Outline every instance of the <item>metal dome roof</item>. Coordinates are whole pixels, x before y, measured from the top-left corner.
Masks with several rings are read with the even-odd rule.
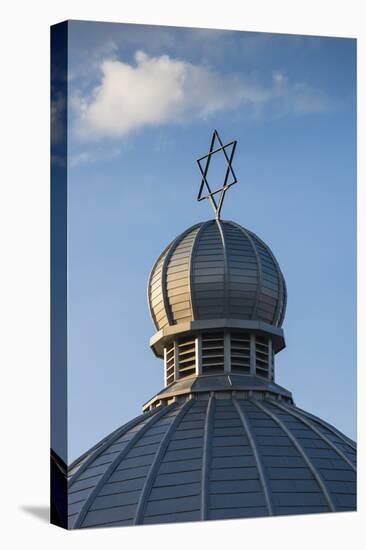
[[[84,455],[70,468],[69,497],[69,528],[76,528],[233,518],[274,515],[354,510],[356,506],[355,444],[331,426],[318,418],[282,400],[266,399],[245,399],[234,392],[211,392],[196,398],[176,400],[173,404],[156,408],[138,417],[115,431]]]
[[[77,528],[189,521],[356,510],[356,444],[332,426],[295,406],[290,392],[275,382],[275,355],[285,347],[282,325],[285,313],[287,296],[285,281],[273,253],[255,234],[233,222],[219,219],[226,190],[237,181],[231,165],[236,142],[224,145],[215,130],[208,154],[198,160],[202,176],[198,200],[209,199],[217,219],[192,226],[170,243],[157,260],[150,275],[148,286],[149,307],[157,332],[149,342],[156,357],[163,357],[165,387],[143,406],[144,413],[115,431],[69,466],[68,503],[68,528]],[[207,180],[207,171],[211,156],[222,151],[229,166],[223,184],[219,189],[212,190]]]
[[[285,281],[275,257],[267,245],[252,232],[233,222],[216,219],[194,225],[180,235],[168,245],[156,262],[150,275],[148,287],[148,298],[151,314],[157,330],[192,320],[227,319],[256,320],[280,327],[283,321],[286,305],[286,288]]]

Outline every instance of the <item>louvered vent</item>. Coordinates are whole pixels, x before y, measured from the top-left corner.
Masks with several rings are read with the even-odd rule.
[[[192,375],[196,374],[196,346],[194,337],[190,336],[190,337],[183,338],[178,341],[178,360],[179,378],[183,378]]]
[[[215,373],[224,371],[224,333],[212,333],[202,335],[202,374]]]
[[[256,372],[257,376],[262,376],[260,377],[268,378],[269,372],[269,357],[268,340],[265,340],[256,336]]]
[[[166,352],[166,385],[168,385],[174,382],[175,380],[175,352],[174,354],[175,348],[173,343],[168,349],[167,347]]]
[[[246,334],[231,334],[231,371],[236,373],[249,374],[250,372],[250,336]]]
[[[275,355],[273,349],[273,347],[270,356],[271,354],[271,362],[270,377],[273,382],[274,380],[274,371],[275,359]]]

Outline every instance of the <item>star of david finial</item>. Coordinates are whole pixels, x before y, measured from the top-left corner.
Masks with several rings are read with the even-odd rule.
[[[212,136],[208,154],[198,159],[197,163],[201,172],[202,178],[197,198],[198,202],[204,199],[209,199],[215,214],[216,219],[220,219],[220,214],[226,191],[238,181],[232,167],[232,162],[234,155],[237,141],[232,141],[224,145],[216,129],[214,131]],[[213,155],[221,152],[224,156],[227,163],[227,166],[222,185],[217,189],[212,191],[208,182],[207,175],[211,159]],[[215,195],[220,194],[217,201]],[[217,141],[219,146],[215,145]]]

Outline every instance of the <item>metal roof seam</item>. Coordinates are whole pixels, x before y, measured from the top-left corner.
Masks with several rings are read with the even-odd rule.
[[[169,427],[160,443],[148,473],[142,490],[140,495],[135,514],[134,523],[135,525],[140,524],[143,522],[144,513],[147,502],[162,460],[165,454],[173,434],[178,426],[194,403],[194,400],[187,400],[183,405]]]
[[[233,226],[237,228],[246,238],[250,243],[251,245],[257,260],[257,285],[255,302],[254,302],[251,319],[255,319],[256,318],[262,286],[262,266],[258,251],[249,232],[245,228],[234,222],[228,222]]]
[[[268,482],[262,463],[260,456],[253,434],[248,421],[244,412],[237,399],[233,396],[232,400],[241,421],[245,432],[248,438],[249,443],[255,459],[259,477],[261,482],[268,512],[271,517],[274,514],[273,505],[269,489]]]
[[[201,519],[204,520],[208,518],[208,494],[209,472],[210,461],[211,459],[210,445],[212,434],[213,417],[215,409],[215,397],[212,392],[208,401],[205,421],[203,446],[202,467],[201,492]]]
[[[115,471],[117,467],[122,461],[138,440],[142,438],[146,431],[170,410],[176,407],[176,404],[172,404],[164,407],[149,419],[143,427],[137,432],[134,435],[128,442],[121,452],[117,454],[116,458],[111,463],[99,480],[86,500],[84,505],[81,510],[74,526],[76,528],[81,527],[91,505],[98,493],[100,489],[113,472]]]
[[[323,434],[313,425],[311,423],[289,408],[277,402],[273,402],[273,405],[283,410],[297,419],[312,430],[316,434],[336,452],[351,468],[352,470],[356,472],[356,468],[354,465],[336,445],[331,441]]]
[[[150,410],[152,411],[145,412],[130,421],[110,434],[102,440],[102,444],[98,444],[84,454],[84,456],[89,453],[91,453],[89,457],[80,467],[70,479],[69,481],[68,488],[69,488],[77,481],[79,477],[93,462],[97,458],[102,454],[104,450],[112,444],[120,437],[134,427],[147,418],[154,415],[158,411],[155,409]],[[82,458],[82,456],[69,467],[70,470],[75,466],[75,462],[80,461]]]
[[[328,505],[331,511],[336,511],[336,509],[329,492],[326,486],[320,476],[316,468],[313,464],[310,458],[308,457],[303,448],[299,443],[297,439],[277,416],[266,408],[262,403],[256,402],[254,400],[250,400],[251,404],[252,403],[266,414],[280,427],[290,440],[301,456],[313,475],[318,485],[321,490]]]

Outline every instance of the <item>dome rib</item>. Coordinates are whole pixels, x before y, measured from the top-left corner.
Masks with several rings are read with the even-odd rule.
[[[356,451],[358,446],[350,439],[337,429],[327,422],[304,410],[297,406],[296,409],[299,411],[306,417],[318,424],[325,427],[337,437],[338,437],[353,450]]]
[[[104,484],[133,447],[137,441],[141,439],[147,430],[169,411],[177,406],[176,405],[164,407],[149,418],[145,423],[132,437],[127,443],[121,452],[117,453],[116,457],[109,465],[92,490],[85,502],[74,524],[74,528],[80,528],[95,498]]]
[[[69,471],[72,475],[68,483],[68,488],[69,490],[79,477],[90,465],[100,455],[112,444],[120,437],[134,427],[156,413],[156,409],[142,414],[122,426],[107,436],[100,442],[90,449],[69,466]],[[81,465],[74,473],[73,470],[81,461],[83,461]],[[84,456],[85,460],[83,462]]]
[[[204,430],[203,450],[202,465],[201,499],[201,519],[205,521],[208,517],[209,485],[209,477],[211,454],[211,442],[212,436],[213,420],[215,409],[215,397],[212,393],[208,401],[205,423]]]
[[[195,297],[193,290],[193,284],[192,286],[193,276],[193,260],[199,240],[200,236],[205,228],[213,222],[210,219],[209,221],[202,223],[199,228],[194,238],[192,246],[191,253],[189,259],[189,265],[188,288],[189,292],[192,314],[192,320],[195,320],[197,316],[197,309]]]
[[[152,268],[149,276],[147,290],[148,306],[152,320],[156,328],[158,329],[159,325],[156,315],[155,309],[152,305],[152,282],[156,273],[157,268],[160,262],[164,260],[167,253],[172,243],[169,243],[165,248],[156,261]],[[159,280],[161,292],[162,294],[162,279],[160,274]],[[165,303],[164,306],[165,308]]]
[[[227,319],[229,310],[229,275],[228,258],[227,247],[226,245],[224,229],[219,219],[215,220],[218,227],[222,242],[223,252],[224,278],[223,276],[224,284],[224,317]]]
[[[265,473],[255,440],[248,422],[244,412],[240,405],[235,397],[233,397],[232,400],[243,426],[245,432],[247,436],[253,455],[255,459],[256,465],[261,483],[269,515],[272,516],[273,514],[273,506],[268,484],[268,480]]]
[[[283,292],[283,302],[281,307],[282,307],[280,318],[278,322],[278,326],[281,326],[284,320],[285,315],[286,311],[287,303],[287,289],[286,282],[283,276],[282,276],[281,277]],[[282,272],[281,271],[281,276],[282,274]],[[279,266],[278,267],[280,270]]]
[[[167,317],[169,326],[179,322],[176,318],[178,313],[174,314],[173,308],[171,302],[171,296],[169,290],[168,280],[170,264],[175,252],[178,252],[180,246],[182,245],[186,246],[185,239],[194,232],[198,232],[202,223],[198,223],[189,228],[177,237],[172,243],[163,263],[162,272],[162,290],[164,306],[166,310]],[[190,252],[188,259],[186,273],[186,284],[189,288],[190,281],[189,280],[190,268],[189,266],[191,261],[193,244],[195,239],[195,234],[190,247]],[[192,307],[191,300],[189,297],[190,309],[190,314],[192,317]]]
[[[150,493],[156,479],[157,474],[163,458],[165,454],[173,434],[193,404],[193,400],[187,400],[179,411],[167,430],[160,443],[147,474],[143,489],[140,495],[135,514],[134,523],[135,525],[143,523],[143,519],[146,506]]]
[[[273,402],[273,405],[286,412],[292,416],[297,419],[312,430],[313,432],[336,452],[351,468],[356,473],[356,467],[340,449],[325,435],[313,425],[311,423],[289,408],[277,402]]]
[[[282,273],[279,265],[275,256],[270,248],[266,244],[266,243],[255,234],[251,232],[249,232],[266,250],[270,256],[276,268],[278,278],[279,282],[279,295],[283,297],[283,303],[279,299],[277,302],[274,317],[274,321],[277,326],[281,326],[285,315],[285,311],[287,302],[287,293],[286,284]]]
[[[258,306],[261,293],[262,289],[262,265],[258,251],[249,232],[245,228],[234,222],[227,222],[231,225],[239,229],[242,233],[247,239],[250,243],[257,260],[257,286],[255,302],[254,302],[251,319],[255,319],[257,315]]]
[[[320,476],[316,468],[310,459],[305,452],[303,448],[299,443],[297,439],[290,431],[279,417],[267,409],[263,404],[253,400],[248,400],[253,404],[259,409],[263,411],[266,414],[279,426],[289,439],[297,450],[310,470],[323,494],[326,501],[331,511],[334,512],[337,510],[331,498],[328,490]]]
[[[161,282],[161,286],[162,292],[163,302],[167,317],[169,326],[173,324],[173,316],[171,307],[169,302],[168,293],[167,274],[169,262],[175,250],[185,236],[191,231],[192,227],[187,230],[178,236],[176,238],[171,244],[169,249],[164,259],[162,267]]]

